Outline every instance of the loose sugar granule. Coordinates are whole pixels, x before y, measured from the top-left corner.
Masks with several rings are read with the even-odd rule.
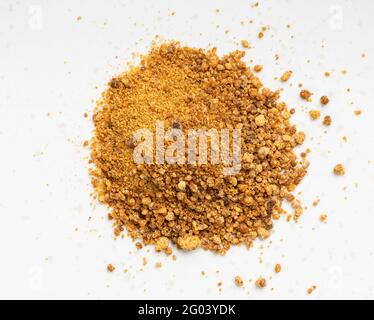
[[[236,285],[236,286],[241,287],[244,285],[244,282],[240,276],[236,276],[234,279],[234,281]]]
[[[255,285],[259,288],[265,288],[267,283],[265,278],[261,277],[260,277],[255,281]]]
[[[338,164],[334,167],[333,171],[335,175],[342,176],[345,174],[345,169],[343,165],[342,164]]]

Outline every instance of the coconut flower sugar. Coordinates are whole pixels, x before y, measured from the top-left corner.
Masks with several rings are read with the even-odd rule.
[[[109,217],[113,223],[116,237],[126,230],[128,235],[146,245],[155,245],[157,250],[171,254],[171,243],[184,250],[202,248],[223,254],[233,245],[245,244],[249,247],[256,238],[266,239],[270,234],[275,220],[285,213],[281,204],[285,199],[292,204],[295,221],[302,212],[300,202],[291,194],[307,173],[307,161],[297,157],[294,148],[304,143],[305,135],[290,122],[291,113],[285,103],[279,101],[279,92],[274,92],[265,87],[243,60],[245,52],[235,51],[222,57],[217,56],[216,49],[207,50],[187,47],[174,42],[153,46],[149,53],[141,58],[140,66],[135,66],[111,79],[97,106],[93,118],[95,129],[91,145],[91,177],[98,199],[110,209]],[[204,163],[190,162],[191,148],[188,144],[190,131],[216,133],[227,132],[231,134],[228,155],[232,157],[235,147],[240,156],[236,171],[227,174],[227,163],[217,161],[221,146],[213,145],[213,135],[208,136],[205,145],[210,145]],[[154,151],[137,154],[145,159],[140,163],[134,161],[134,156],[143,140],[135,139],[138,132],[147,132],[153,135],[146,137],[153,143]],[[200,139],[192,153],[198,158],[204,153],[199,147],[205,143]],[[161,146],[156,144],[156,130],[164,136],[166,142]],[[163,161],[169,152],[175,163],[167,163]],[[166,138],[170,132],[174,134],[170,139]],[[239,133],[234,141],[233,132]]]

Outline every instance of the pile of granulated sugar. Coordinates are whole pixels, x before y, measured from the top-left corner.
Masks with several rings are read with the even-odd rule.
[[[99,200],[110,208],[109,218],[114,220],[115,234],[119,235],[126,229],[131,238],[142,240],[146,245],[154,244],[157,250],[171,254],[170,243],[176,244],[179,249],[192,250],[200,247],[223,254],[233,245],[243,244],[250,246],[255,238],[267,239],[273,226],[273,220],[286,212],[280,208],[285,198],[295,210],[295,220],[302,212],[300,202],[291,194],[306,174],[307,163],[297,157],[293,149],[304,142],[305,135],[289,122],[291,115],[286,104],[278,101],[279,94],[263,87],[260,81],[242,60],[244,52],[236,51],[220,58],[214,49],[208,51],[182,46],[178,43],[172,42],[153,47],[148,55],[142,57],[140,65],[112,79],[93,115],[95,130],[91,145],[92,181]],[[134,139],[135,130],[147,128],[149,132],[155,132],[157,121],[163,123],[165,132],[172,129],[187,136],[189,129],[216,129],[219,133],[223,129],[240,130],[240,139],[232,143],[232,150],[239,145],[241,164],[240,171],[231,175],[224,174],[225,164],[171,163],[155,164],[156,151],[148,155],[149,164],[135,164],[134,152],[142,141]],[[181,154],[177,149],[178,159],[187,158],[187,150]],[[208,160],[212,158],[211,150],[218,151],[212,146],[208,154]],[[166,150],[174,140],[170,140],[165,146]]]

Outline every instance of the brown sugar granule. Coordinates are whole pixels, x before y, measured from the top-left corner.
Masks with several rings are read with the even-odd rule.
[[[275,273],[280,273],[282,268],[281,267],[281,263],[280,265],[279,263],[275,265],[274,269]]]
[[[264,34],[261,30],[258,34],[258,38],[261,39],[264,37]]]
[[[259,288],[265,288],[267,283],[265,278],[261,277],[260,277],[255,281],[255,285]]]
[[[245,48],[250,48],[249,42],[246,40],[242,40],[241,43],[244,49]]]
[[[83,142],[83,147],[87,147],[89,144],[89,142],[87,140]]]
[[[321,214],[319,218],[321,222],[326,222],[327,218],[327,215],[325,214]]]
[[[319,119],[320,115],[320,111],[318,110],[312,109],[314,110],[310,110],[309,114],[311,119],[314,120],[315,120]]]
[[[108,264],[107,267],[107,271],[111,273],[115,270],[115,268],[112,264]]]
[[[259,238],[263,240],[268,238],[270,236],[270,232],[267,229],[263,228],[261,228],[261,227],[257,229],[257,234]]]
[[[335,175],[342,176],[345,174],[345,169],[343,165],[342,164],[338,164],[334,167],[333,171]]]
[[[281,79],[281,81],[285,82],[289,80],[292,75],[293,72],[290,70],[288,71],[287,71],[282,75],[280,79]]]
[[[183,181],[183,180],[179,182],[178,185],[178,189],[181,191],[185,191],[186,189],[186,185],[187,185],[185,181]]]
[[[307,172],[304,161],[295,154],[294,148],[303,143],[305,136],[291,121],[287,105],[279,100],[279,93],[266,88],[242,59],[245,53],[239,50],[219,58],[215,49],[207,50],[192,48],[173,42],[153,46],[149,53],[141,58],[140,64],[113,78],[94,111],[93,118],[95,129],[91,145],[91,169],[92,183],[99,200],[110,208],[112,221],[117,232],[126,231],[131,238],[138,242],[135,246],[152,245],[165,252],[167,243],[177,245],[178,249],[189,250],[201,248],[224,254],[233,245],[244,244],[249,247],[256,238],[265,238],[269,236],[273,227],[273,213],[281,208],[284,198],[300,183]],[[241,128],[241,169],[235,176],[224,176],[222,164],[191,165],[187,164],[134,164],[133,153],[137,143],[132,137],[136,130],[146,128],[154,132],[157,120],[163,120],[165,129],[178,128],[187,134],[187,129],[216,128]],[[299,216],[302,211],[296,203],[295,210]]]
[[[239,287],[243,287],[244,283],[244,282],[240,276],[236,276],[234,279],[235,285]]]
[[[167,249],[169,245],[169,239],[166,237],[161,237],[157,240],[156,245],[156,250],[159,251]]]
[[[301,90],[300,95],[301,98],[307,101],[308,101],[312,100],[310,99],[312,94],[310,91],[306,90]]]
[[[360,116],[362,113],[363,112],[359,109],[358,109],[354,111],[354,113],[356,116]]]
[[[160,262],[156,262],[155,265],[156,268],[161,268],[162,267],[162,263]]]
[[[328,97],[326,96],[322,96],[320,99],[320,103],[323,105],[327,105],[329,102],[330,101]]]
[[[266,117],[265,119],[264,115],[260,115],[256,117],[255,120],[256,125],[260,126],[264,126],[266,122]]]
[[[332,122],[331,116],[327,115],[324,117],[322,124],[323,122],[323,125],[328,126],[330,126]]]
[[[297,145],[300,145],[304,143],[305,139],[305,137],[306,137],[304,132],[298,132],[295,136],[295,143],[296,141]]]
[[[261,65],[255,65],[254,67],[254,71],[257,72],[261,72],[263,70],[263,66]]]
[[[313,286],[307,289],[307,293],[310,294],[311,294],[315,291],[317,287],[314,285]]]
[[[177,243],[180,248],[184,250],[193,250],[199,247],[201,243],[201,241],[199,237],[197,236],[184,236],[178,238]]]

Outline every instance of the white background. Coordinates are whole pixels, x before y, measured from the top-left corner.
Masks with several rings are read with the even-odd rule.
[[[374,151],[374,83],[373,78],[374,56],[374,2],[369,0],[347,1],[316,1],[286,0],[260,1],[259,8],[252,8],[253,1],[91,1],[18,1],[0,0],[0,298],[170,298],[283,299],[374,298],[373,254],[374,196]],[[177,261],[154,252],[153,247],[137,251],[129,238],[114,241],[111,225],[106,218],[108,209],[99,205],[89,196],[92,191],[87,170],[88,151],[82,147],[82,142],[90,137],[92,123],[83,117],[84,112],[91,114],[94,103],[110,78],[125,68],[133,53],[147,51],[156,34],[165,39],[177,39],[191,46],[207,48],[215,45],[221,55],[240,48],[240,40],[247,38],[254,48],[247,51],[246,61],[265,65],[260,76],[265,85],[273,89],[284,87],[282,99],[297,110],[293,120],[308,136],[306,145],[312,149],[309,173],[297,190],[307,210],[298,223],[286,223],[283,219],[275,223],[274,233],[268,241],[256,243],[250,252],[242,247],[233,248],[223,257],[202,251],[187,253],[176,251]],[[327,129],[320,124],[309,119],[307,112],[312,107],[322,109],[317,100],[326,93],[332,101],[321,113],[331,115],[334,124]],[[300,82],[314,93],[314,103],[305,103],[298,98]],[[341,162],[346,166],[346,176],[336,178],[331,172],[334,165]],[[283,84],[273,78],[290,69],[295,72],[289,83]],[[252,281],[261,275],[268,279],[268,287],[262,290],[256,289]],[[232,281],[237,274],[245,280],[245,288],[237,288]],[[255,37],[263,25],[270,25],[262,41]],[[276,276],[272,270],[277,262],[282,263],[283,271]],[[105,272],[108,262],[118,267],[114,273]],[[323,212],[329,216],[326,224],[320,222],[319,217]],[[314,284],[318,289],[311,295],[307,295],[306,290]],[[149,264],[141,272],[143,256],[148,258]],[[354,116],[353,112],[357,108],[363,109],[362,117]],[[159,261],[164,266],[156,270],[154,264]],[[316,208],[311,205],[319,197],[320,203]],[[330,78],[323,77],[326,70],[332,73]],[[221,293],[217,285],[221,280],[223,284]],[[347,135],[348,142],[342,142],[342,135]],[[345,76],[340,72],[345,69],[349,72]],[[202,278],[201,271],[208,275]]]

